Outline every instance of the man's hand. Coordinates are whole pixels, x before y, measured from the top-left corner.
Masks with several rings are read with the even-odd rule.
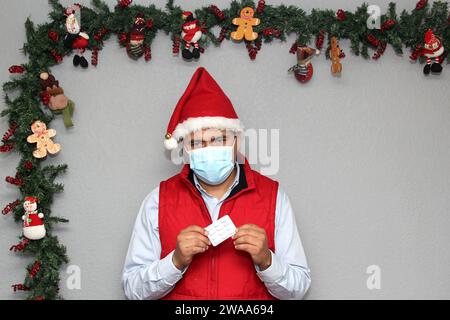
[[[211,243],[207,237],[207,231],[201,227],[196,225],[191,225],[181,231],[177,237],[177,245],[172,258],[174,264],[178,269],[182,270],[188,266],[192,261],[194,255],[206,251]]]
[[[240,226],[234,236],[233,236],[235,248],[238,250],[246,251],[250,254],[253,261],[261,270],[265,270],[271,265],[272,261],[271,253],[268,247],[267,236],[265,230],[253,224],[247,224]]]

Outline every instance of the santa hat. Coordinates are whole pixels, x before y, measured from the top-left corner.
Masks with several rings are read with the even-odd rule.
[[[32,202],[30,203],[35,203],[39,202],[39,199],[35,197],[30,196],[26,196],[28,197],[25,197],[25,201]]]
[[[434,34],[432,30],[433,29],[428,29],[425,34],[424,43],[424,47],[423,49],[424,53],[433,54],[431,53],[436,53],[441,50],[442,52],[443,50],[442,44],[441,42]]]
[[[136,16],[134,24],[139,25],[141,25],[145,23],[144,14],[145,13],[139,12]]]
[[[227,129],[242,133],[243,127],[233,107],[232,103],[209,73],[203,67],[199,67],[194,74],[187,88],[177,104],[168,125],[164,143],[166,148],[170,150],[176,148],[179,141],[188,134],[195,131],[206,128]]]
[[[184,20],[191,16],[193,16],[193,13],[189,11],[185,11],[182,13],[182,17]]]

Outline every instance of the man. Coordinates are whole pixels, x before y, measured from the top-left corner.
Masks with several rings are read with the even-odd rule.
[[[296,225],[295,218],[288,198],[276,182],[252,170],[244,157],[238,152],[243,128],[229,99],[210,75],[204,68],[198,68],[177,105],[169,122],[165,143],[167,149],[174,149],[182,144],[184,159],[190,163],[185,165],[180,173],[163,182],[144,199],[137,217],[124,266],[122,282],[126,296],[133,299],[301,299],[310,286],[310,273]],[[238,229],[234,236],[213,247],[204,228],[224,215],[228,214]]]

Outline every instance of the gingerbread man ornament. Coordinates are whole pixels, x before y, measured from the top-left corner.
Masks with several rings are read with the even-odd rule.
[[[36,149],[33,153],[34,158],[44,158],[47,154],[47,152],[51,154],[55,154],[59,152],[61,148],[60,144],[54,143],[51,138],[56,135],[56,131],[53,129],[48,129],[45,123],[39,120],[37,120],[32,124],[31,129],[33,134],[27,137],[27,142],[32,143],[37,143]]]
[[[258,37],[258,33],[253,31],[253,27],[260,24],[260,19],[254,17],[254,9],[250,7],[246,7],[241,10],[240,14],[240,18],[234,18],[232,21],[233,24],[238,26],[237,30],[231,33],[231,38],[237,41],[242,40],[245,36],[245,40],[249,41],[253,41]]]

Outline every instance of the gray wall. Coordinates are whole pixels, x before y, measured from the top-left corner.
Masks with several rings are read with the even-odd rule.
[[[70,224],[57,228],[56,233],[67,247],[71,263],[81,268],[82,276],[81,290],[68,290],[65,285],[66,273],[63,269],[62,294],[68,299],[124,299],[120,283],[121,271],[134,221],[142,199],[162,180],[180,170],[168,160],[162,146],[162,138],[171,112],[197,66],[205,66],[229,95],[247,128],[280,129],[280,170],[272,177],[279,180],[291,199],[314,280],[307,299],[369,298],[450,298],[449,249],[450,211],[450,94],[449,90],[450,70],[446,68],[441,76],[424,78],[421,65],[409,63],[408,55],[396,56],[390,46],[380,61],[366,61],[351,54],[346,40],[340,43],[348,56],[343,60],[344,72],[339,80],[330,75],[330,63],[322,55],[314,60],[315,76],[309,84],[302,85],[285,71],[296,62],[294,56],[287,54],[294,37],[283,43],[265,45],[255,61],[249,61],[244,45],[223,42],[221,49],[210,47],[197,63],[187,63],[171,55],[171,44],[167,35],[160,33],[152,46],[153,60],[149,63],[132,61],[112,38],[100,54],[99,67],[82,70],[73,68],[70,58],[52,71],[76,105],[73,130],[65,130],[61,119],[52,123],[63,149],[57,157],[48,159],[48,163],[67,163],[70,171],[59,180],[65,184],[65,192],[55,197],[54,213],[71,219]],[[45,22],[49,8],[46,0],[0,0],[0,23],[0,71],[1,83],[10,78],[7,69],[10,65],[26,61],[19,51],[25,39],[23,23],[28,15],[37,23]],[[16,240],[22,229],[11,217],[0,217],[0,299],[21,299],[21,293],[11,293],[10,284],[23,282],[24,267],[29,260],[7,250]],[[284,4],[302,4],[307,11],[315,7],[353,9],[364,1],[304,1],[284,1]],[[381,290],[368,290],[366,268],[373,264],[381,267]],[[18,159],[16,154],[0,155],[0,177],[14,174]],[[2,181],[0,191],[1,207],[17,198],[17,189]],[[399,9],[412,9],[416,1],[398,0]],[[193,9],[211,2],[191,0],[185,9]],[[384,13],[388,0],[369,2],[381,6]],[[7,130],[6,119],[0,119],[0,132]],[[240,79],[241,75],[252,77],[245,86]],[[228,1],[214,1],[221,8]],[[166,1],[151,1],[162,7]]]

